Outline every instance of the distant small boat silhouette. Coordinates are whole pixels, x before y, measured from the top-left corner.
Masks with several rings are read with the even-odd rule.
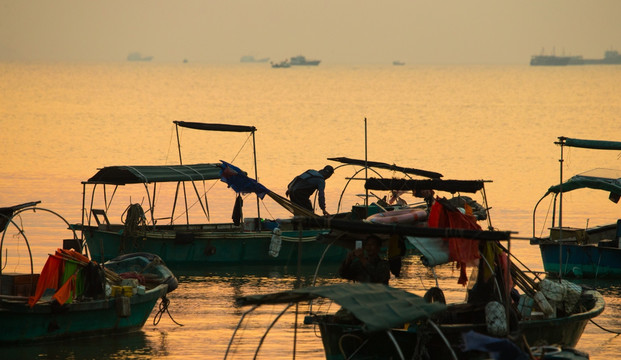
[[[285,60],[277,63],[271,62],[272,69],[273,68],[287,68],[291,67],[292,64],[287,61],[289,60]]]
[[[153,58],[153,56],[147,56],[143,57],[140,52],[133,52],[129,54],[128,53],[127,60],[130,61],[151,61]]]
[[[257,63],[255,62],[263,63],[269,61],[269,58],[263,58],[257,59],[250,55],[246,55],[241,57],[240,62],[248,62]]]
[[[397,66],[401,66],[406,64],[405,63],[400,61],[393,61],[393,65]]]

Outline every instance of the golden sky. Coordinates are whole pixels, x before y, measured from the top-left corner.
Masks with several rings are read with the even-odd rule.
[[[136,0],[85,1],[81,0],[0,0],[0,61],[123,61],[129,52],[135,51],[154,56],[154,61],[177,62],[186,59],[193,62],[222,63],[238,63],[241,56],[269,57],[276,61],[300,54],[320,59],[325,63],[383,63],[399,60],[409,63],[434,64],[475,63],[527,64],[532,54],[582,55],[588,58],[599,58],[609,49],[621,50],[621,0],[314,0]]]

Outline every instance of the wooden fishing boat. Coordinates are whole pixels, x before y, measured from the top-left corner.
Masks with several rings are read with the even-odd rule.
[[[470,280],[465,301],[446,304],[440,288],[432,288],[422,296],[380,284],[348,283],[291,290],[277,293],[245,296],[237,299],[239,305],[253,305],[244,317],[259,306],[267,304],[292,304],[321,298],[331,300],[342,307],[335,313],[312,313],[305,318],[305,323],[314,324],[319,328],[326,359],[402,359],[421,358],[444,359],[481,359],[493,352],[503,358],[528,358],[531,349],[547,346],[570,348],[576,346],[588,322],[603,312],[605,304],[602,295],[596,291],[582,288],[569,282],[560,283],[528,274],[519,260],[511,256],[500,241],[510,242],[510,232],[441,228],[423,228],[407,225],[364,224],[333,220],[330,226],[346,229],[358,228],[361,233],[391,233],[407,236],[445,239],[449,242],[475,242],[481,251],[480,260],[473,268],[477,270]],[[314,305],[311,309],[331,307]],[[308,220],[314,224],[318,219]]]
[[[161,284],[167,284],[167,293],[174,291],[178,286],[178,281],[176,277],[159,256],[149,253],[130,253],[115,258],[104,263],[105,268],[118,274],[122,274],[126,278],[132,278],[140,280],[140,282],[150,286],[147,287],[154,287]]]
[[[345,255],[346,250],[317,240],[317,235],[328,231],[320,229],[303,230],[293,226],[290,219],[266,219],[261,217],[259,203],[266,195],[291,212],[314,216],[312,212],[301,208],[275,193],[256,181],[256,159],[255,155],[255,179],[249,178],[245,171],[223,161],[211,163],[184,165],[129,166],[114,166],[104,167],[83,183],[84,190],[82,222],[71,227],[80,231],[93,259],[104,262],[126,253],[143,252],[157,254],[169,267],[176,269],[218,265],[245,264],[278,265],[315,264],[322,258],[324,263],[341,261]],[[199,187],[205,189],[210,182],[233,190],[231,199],[234,204],[232,221],[224,223],[210,222],[210,213],[206,193],[200,194]],[[194,123],[175,121],[176,126],[207,131],[248,132],[254,137],[255,127],[235,125]],[[146,204],[126,204],[116,207],[117,213],[111,216],[113,197],[126,184],[128,197],[146,199]],[[243,201],[241,194],[256,194],[257,218],[243,218]],[[167,203],[157,197],[166,192],[170,195]],[[186,189],[196,195],[195,199],[189,199],[186,195]],[[157,204],[164,204],[168,208],[162,211]],[[119,219],[123,222],[113,223],[108,219]],[[192,210],[191,203],[198,205]]]
[[[480,227],[493,229],[484,185],[492,180],[444,180],[442,173],[380,162],[339,157],[327,159],[341,163],[336,169],[351,165],[357,170],[349,177],[338,203],[338,209],[340,209],[344,193],[353,180],[364,180],[365,201],[363,205],[355,204],[349,212],[338,212],[334,215],[335,219],[356,221],[381,224],[402,224],[425,228],[430,226],[429,214],[434,202],[438,199],[457,209],[472,215],[476,223],[481,223]],[[393,234],[376,234],[382,239],[392,272],[395,276],[399,275],[402,257],[413,254],[421,255],[421,250],[433,249],[434,240],[422,237],[400,236]],[[362,241],[368,234],[359,232],[354,225],[353,230],[345,229],[331,228],[329,233],[320,235],[323,240],[352,250],[356,241]],[[373,177],[358,178],[363,171],[372,173]],[[423,255],[425,260],[433,258],[427,250]],[[382,175],[382,170],[390,170],[390,177]],[[395,177],[395,173],[401,173],[402,178]]]
[[[545,271],[554,276],[567,277],[598,278],[621,278],[621,219],[609,224],[589,227],[588,222],[589,214],[585,214],[586,227],[571,227],[564,224],[563,211],[563,194],[572,191],[590,189],[609,193],[609,199],[616,204],[621,196],[621,170],[607,169],[600,168],[587,171],[573,176],[560,184],[550,187],[536,205],[533,214],[533,236],[530,243],[539,246]],[[563,173],[563,147],[569,147],[603,150],[621,150],[621,142],[576,139],[564,137],[560,137],[557,143],[561,148],[560,166],[561,178]],[[535,216],[538,205],[549,195],[553,195],[555,204],[551,227],[549,235],[542,238],[535,236]]]
[[[56,340],[70,338],[131,332],[142,328],[160,297],[167,303],[166,295],[169,289],[166,282],[171,283],[172,273],[158,281],[158,277],[151,277],[149,283],[140,282],[146,274],[140,271],[156,266],[164,273],[164,263],[158,263],[154,266],[149,263],[144,267],[128,266],[118,266],[113,271],[90,260],[78,251],[59,248],[54,254],[50,255],[41,273],[20,274],[0,272],[0,320],[3,330],[0,334],[0,345]],[[36,206],[38,201],[0,209],[0,227],[3,239],[9,228],[15,227],[31,249],[22,226],[12,219],[28,211],[39,212],[52,211]],[[65,244],[74,244],[78,241],[70,241]],[[74,233],[73,240],[78,240]]]

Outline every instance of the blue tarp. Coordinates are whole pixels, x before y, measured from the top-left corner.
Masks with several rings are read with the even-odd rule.
[[[259,198],[263,199],[266,194],[271,191],[255,180],[248,177],[244,171],[233,165],[221,160],[222,164],[222,170],[220,174],[220,180],[224,182],[237,193],[247,194],[248,193],[256,193]]]
[[[486,352],[488,352],[493,359],[498,360],[527,360],[531,359],[528,355],[518,348],[516,344],[505,338],[497,338],[477,333],[472,331],[462,334],[462,336],[464,343],[464,351],[476,350]]]

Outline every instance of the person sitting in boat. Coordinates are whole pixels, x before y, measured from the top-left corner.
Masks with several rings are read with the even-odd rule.
[[[428,189],[418,190],[418,189],[413,191],[413,196],[423,198],[427,206],[428,211],[430,210],[435,200],[434,199],[435,192],[432,190]]]
[[[317,190],[319,205],[324,215],[330,215],[326,210],[325,199],[325,181],[333,174],[334,170],[332,166],[327,165],[320,171],[310,169],[297,176],[289,183],[286,194],[291,200],[294,203],[309,210],[314,211],[310,199],[311,195]]]
[[[357,282],[361,282],[382,283],[388,285],[390,277],[390,269],[388,261],[381,258],[379,254],[381,249],[382,240],[378,237],[374,235],[369,235],[363,242],[363,247],[350,252],[339,268],[339,275],[343,278]]]

